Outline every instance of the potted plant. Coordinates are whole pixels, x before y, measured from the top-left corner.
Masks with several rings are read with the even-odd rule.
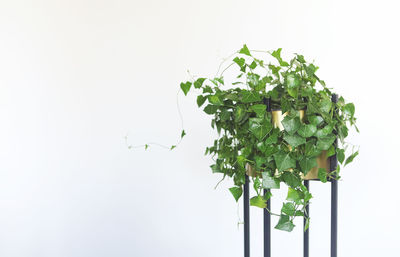
[[[229,177],[233,179],[234,187],[228,188],[237,202],[241,196],[246,175],[250,176],[256,196],[250,199],[250,205],[268,209],[266,202],[272,194],[262,195],[263,189],[279,189],[282,182],[288,186],[287,198],[282,207],[279,221],[275,228],[281,230],[290,231],[294,229],[293,219],[297,216],[309,217],[305,214],[306,207],[312,196],[302,182],[308,179],[318,179],[323,182],[332,179],[340,179],[340,166],[347,166],[359,153],[353,149],[350,154],[345,153],[348,145],[345,141],[350,127],[354,126],[357,132],[354,103],[347,103],[341,96],[335,104],[330,100],[334,94],[316,74],[318,67],[312,63],[308,63],[302,55],[297,54],[289,61],[282,60],[280,48],[272,52],[250,51],[245,44],[230,60],[225,69],[214,78],[193,78],[192,81],[183,82],[179,85],[186,96],[192,87],[198,91],[197,104],[205,113],[212,116],[211,126],[219,132],[212,146],[206,148],[206,154],[213,155],[215,162],[211,165],[212,173],[222,173],[224,178]],[[335,171],[329,171],[328,158],[336,154],[339,164]],[[228,83],[224,80],[224,73],[231,68],[235,79]],[[261,53],[267,53],[274,62],[269,62],[256,56]]]

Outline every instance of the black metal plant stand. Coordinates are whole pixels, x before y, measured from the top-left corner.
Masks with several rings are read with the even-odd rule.
[[[330,179],[331,187],[331,242],[330,257],[337,257],[337,219],[338,197],[338,183],[336,179]],[[244,257],[250,257],[250,229],[249,196],[249,179],[248,175],[245,175],[244,194]],[[271,216],[268,210],[264,208],[264,257],[271,257]],[[303,233],[303,257],[309,257],[309,233],[310,227]],[[337,159],[336,154],[330,157],[330,171],[336,170],[337,166]],[[270,101],[266,100],[267,112],[271,111]],[[333,103],[337,103],[337,95],[333,94],[331,99]],[[271,210],[271,200],[268,198],[267,205],[268,209]],[[310,214],[309,205],[306,205],[306,213],[308,217]],[[309,191],[309,180],[305,180],[304,184]],[[264,190],[264,195],[269,194],[268,190]],[[306,218],[304,218],[304,228],[306,225]],[[337,147],[337,138],[334,144]]]

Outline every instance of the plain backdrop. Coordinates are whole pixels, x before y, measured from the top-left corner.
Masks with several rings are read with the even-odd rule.
[[[179,140],[181,125],[176,105],[176,98],[180,82],[189,79],[187,71],[198,76],[214,76],[221,60],[240,48],[245,43],[252,49],[272,50],[282,46],[285,59],[299,52],[320,67],[318,74],[338,93],[355,104],[361,134],[351,133],[348,141],[361,147],[359,158],[342,171],[343,180],[339,182],[339,233],[338,252],[341,257],[374,256],[399,257],[399,144],[399,28],[400,22],[397,1],[383,0],[364,1],[288,0],[273,1],[249,0],[157,1],[89,0],[57,1],[0,0],[0,256],[9,257],[226,257],[243,257],[242,203],[236,204],[227,189],[233,181],[224,181],[214,190],[221,177],[210,172],[211,159],[204,155],[205,147],[211,144],[215,135],[210,126],[210,118],[197,108],[193,91],[186,97],[178,95],[187,136],[174,152],[156,146],[129,150],[124,139],[128,134],[128,144],[137,145],[153,142],[170,145]],[[311,256],[329,256],[329,213],[330,185],[312,181],[311,190],[315,197],[311,206]],[[272,231],[273,256],[302,256],[302,222],[299,218],[292,233]],[[251,208],[251,252],[254,257],[262,257],[262,210]],[[272,209],[278,212],[286,192],[284,188],[272,200]]]

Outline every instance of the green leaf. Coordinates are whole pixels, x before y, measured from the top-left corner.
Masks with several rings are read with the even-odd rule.
[[[287,115],[282,121],[282,124],[284,128],[288,134],[292,135],[300,128],[301,122],[299,118],[299,117],[292,118]]]
[[[283,138],[290,146],[296,147],[298,146],[306,143],[306,139],[302,137],[297,134],[291,135],[285,134]]]
[[[286,82],[287,87],[291,89],[296,88],[300,85],[300,81],[299,77],[295,74],[291,74],[287,75],[287,76],[285,80],[285,84]]]
[[[219,107],[218,106],[209,104],[210,105],[208,105],[204,108],[204,112],[208,114],[215,114]]]
[[[221,84],[224,85],[224,81],[223,77],[217,77],[215,78],[210,80],[214,85],[219,86],[218,82],[219,83]]]
[[[278,151],[278,150],[277,146],[269,144],[267,144],[264,142],[260,142],[258,143],[257,144],[257,148],[263,153],[265,157],[268,157],[272,155]]]
[[[234,62],[241,68],[243,67],[245,63],[245,59],[243,58],[236,57],[233,59],[233,63]]]
[[[331,157],[331,156],[335,155],[335,149],[334,145],[331,145],[329,149],[327,151],[327,157]]]
[[[213,89],[209,86],[205,86],[203,89],[203,94],[206,93],[213,93]]]
[[[307,66],[305,66],[305,68],[306,72],[309,77],[313,77],[314,74],[318,68],[319,67],[317,67],[312,64],[311,64]]]
[[[266,112],[266,105],[262,104],[258,104],[254,105],[250,107],[257,115],[257,117],[264,117],[264,116]]]
[[[244,108],[242,106],[238,106],[235,110],[235,122],[239,123],[243,121],[243,120],[246,116],[246,112]]]
[[[182,82],[180,85],[181,88],[185,95],[186,96],[190,89],[192,84],[190,81],[188,81],[185,83]]]
[[[247,103],[256,102],[260,101],[261,99],[260,95],[253,91],[248,91],[246,90],[241,92],[242,100],[243,103]]]
[[[251,56],[250,52],[246,44],[244,44],[242,48],[239,52],[239,53],[244,54],[250,56]]]
[[[291,220],[290,220],[289,216],[285,215],[281,215],[277,225],[276,224],[275,229],[281,230],[284,231],[291,232],[295,226]]]
[[[298,89],[296,88],[288,88],[287,91],[290,96],[294,98],[297,98],[298,96]]]
[[[243,82],[239,81],[235,82],[233,82],[232,85],[245,84]]]
[[[245,167],[246,162],[246,158],[242,155],[238,156],[237,157],[237,161],[239,165],[243,168]]]
[[[316,157],[312,157],[310,158],[304,157],[300,162],[300,166],[301,170],[305,176],[308,172],[313,168],[317,166],[317,159]]]
[[[345,105],[343,109],[343,110],[345,114],[351,116],[349,117],[353,117],[355,112],[355,107],[353,103],[349,103]]]
[[[255,69],[257,67],[257,63],[254,61],[250,64],[249,68],[250,66],[250,69]]]
[[[315,157],[319,155],[323,151],[316,148],[315,143],[318,141],[316,140],[310,140],[306,143],[305,148],[305,153],[307,157]]]
[[[248,146],[241,149],[241,155],[242,155],[247,158],[252,152],[252,147]]]
[[[318,178],[322,181],[320,182],[326,183],[327,181],[327,172],[325,168],[319,168],[318,171]]]
[[[258,191],[259,189],[262,185],[262,183],[259,177],[257,175],[255,178],[254,176],[253,183],[253,187],[255,191]]]
[[[339,126],[338,129],[338,134],[339,138],[344,139],[346,136],[347,138],[348,132],[348,128],[344,126]]]
[[[290,157],[289,153],[277,153],[273,155],[278,171],[284,171],[290,168],[292,168],[296,167],[296,161]]]
[[[269,64],[268,67],[272,72],[274,76],[275,75],[279,80],[280,77],[279,72],[281,68],[282,67],[271,65],[273,64]]]
[[[303,89],[302,87],[301,95],[304,97],[310,97],[315,93],[315,89],[314,89],[310,86],[306,85]]]
[[[332,125],[327,125],[323,128],[322,129],[318,129],[318,130],[315,134],[315,136],[319,138],[328,136],[329,135],[332,133],[333,127]]]
[[[271,130],[273,126],[270,122],[264,119],[256,118],[251,118],[249,122],[249,130],[255,135],[257,139],[262,140]]]
[[[197,98],[197,103],[198,107],[201,107],[204,103],[207,98],[206,97],[202,95],[198,95]]]
[[[234,184],[238,186],[243,185],[245,182],[245,176],[244,174],[240,174],[236,173],[233,178],[234,180]]]
[[[170,148],[170,150],[174,150],[172,149],[176,148],[176,145],[172,145]]]
[[[261,208],[266,208],[267,206],[265,199],[261,196],[255,196],[250,199],[250,204],[251,206],[255,206]]]
[[[317,126],[323,122],[324,120],[321,116],[311,115],[313,116],[308,116],[308,119],[310,123],[316,126]]]
[[[297,131],[299,135],[305,138],[307,138],[313,136],[317,129],[316,125],[312,124],[302,124],[299,130]]]
[[[322,150],[328,150],[331,145],[332,145],[336,138],[335,134],[330,136],[322,138],[319,138],[316,145],[317,149]]]
[[[304,227],[304,231],[308,231],[306,230],[309,228],[310,222],[310,218],[307,217],[306,219],[306,223]]]
[[[260,168],[264,164],[267,162],[266,158],[263,156],[256,155],[255,157],[254,155],[254,159],[256,163],[256,167]]]
[[[287,171],[282,174],[283,181],[290,187],[293,188],[295,188],[301,185],[301,178],[293,173],[294,172]]]
[[[330,112],[332,106],[332,102],[329,100],[324,100],[322,101],[321,101],[320,105],[320,109],[322,112],[329,113],[329,110]]]
[[[206,79],[207,78],[198,78],[194,83],[194,87],[197,89],[202,87],[203,84]]]
[[[260,75],[252,73],[251,73],[247,75],[247,82],[249,86],[257,91],[262,89],[262,88],[262,84],[260,83]],[[261,86],[259,86],[260,84]]]
[[[337,148],[337,157],[338,161],[342,164],[345,158],[344,149]]]
[[[208,100],[211,104],[218,105],[223,105],[223,102],[220,96],[218,95],[210,95],[208,96]]]
[[[277,59],[279,61],[280,65],[284,67],[289,66],[289,64],[287,62],[283,61],[280,55],[281,55],[281,52],[282,48],[280,48],[278,49],[274,51],[273,51],[271,55]]]
[[[228,111],[224,109],[225,110],[222,110],[220,117],[221,117],[221,121],[227,121],[229,120],[231,116],[231,112]]]
[[[296,56],[298,61],[301,63],[305,63],[306,62],[303,55],[298,55]]]
[[[181,138],[182,138],[186,135],[185,130],[182,130],[181,134]]]
[[[262,179],[263,177],[262,184],[263,188],[268,189],[279,189],[280,187],[280,183],[279,179],[273,177],[268,173],[270,172],[262,172]]]
[[[240,198],[242,194],[242,188],[240,187],[231,187],[233,188],[229,188],[229,190],[235,199],[237,203]]]
[[[281,55],[280,57],[282,48],[278,48],[278,49],[273,51],[271,55],[277,59],[278,61],[281,60]]]
[[[213,164],[209,167],[212,169],[212,173],[222,173],[224,172],[220,169],[219,165],[215,164]]]
[[[276,144],[278,140],[278,135],[280,131],[279,128],[275,128],[271,131],[273,132],[268,136],[264,142],[266,145],[271,144]]]
[[[266,145],[265,147],[265,151],[264,153],[266,157],[272,156],[274,154],[279,150],[277,146],[273,145],[269,144],[271,145]]]
[[[344,166],[345,166],[352,162],[354,159],[359,153],[357,150],[356,152],[355,152],[348,157],[345,162]]]
[[[288,203],[284,203],[282,207],[281,212],[289,216],[294,216],[296,211],[295,205],[291,202],[286,202]]]
[[[302,199],[303,199],[304,195],[301,191],[294,189],[290,187],[288,188],[288,192],[286,200],[288,201],[292,201],[298,204],[300,204]]]
[[[312,194],[307,191],[306,191],[302,194],[304,194],[304,197],[303,198],[305,203],[307,203],[311,198],[312,200]]]

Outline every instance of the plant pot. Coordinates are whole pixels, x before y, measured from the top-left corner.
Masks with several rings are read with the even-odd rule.
[[[330,161],[328,156],[327,158],[327,151],[324,150],[317,158],[317,166],[313,168],[308,172],[306,176],[301,176],[305,180],[318,180],[318,169],[321,168],[325,168],[328,172],[330,169]],[[282,124],[282,121],[286,115],[286,113],[282,114],[282,110],[273,110],[271,111],[272,117],[272,122],[275,128],[279,128],[281,131],[285,129],[284,128]],[[253,177],[256,176],[256,172],[253,166],[249,164],[246,164],[246,174]],[[302,121],[305,115],[305,111],[303,110],[299,110],[299,116]]]

